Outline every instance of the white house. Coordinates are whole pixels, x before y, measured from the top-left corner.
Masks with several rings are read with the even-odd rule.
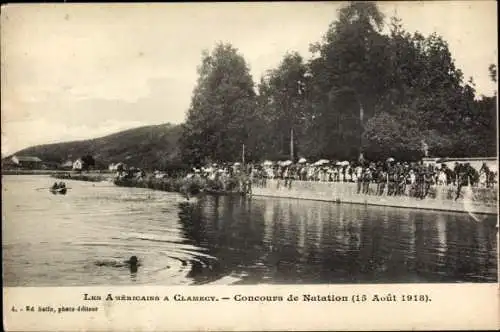
[[[73,170],[82,170],[83,168],[83,162],[80,158],[76,160],[73,164]]]

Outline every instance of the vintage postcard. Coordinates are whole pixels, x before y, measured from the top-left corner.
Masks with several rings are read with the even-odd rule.
[[[28,331],[357,330],[500,329],[498,254],[497,4],[493,1],[353,2],[292,2],[84,4],[8,4],[1,7],[1,97],[3,324],[6,331]]]

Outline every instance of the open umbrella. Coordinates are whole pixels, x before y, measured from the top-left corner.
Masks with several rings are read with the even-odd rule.
[[[265,161],[261,164],[264,166],[272,166],[273,164],[273,162],[268,160]]]
[[[304,158],[300,158],[298,162],[299,163],[305,163],[308,161]]]
[[[232,165],[234,166],[238,166],[242,165],[238,162],[237,162]]]
[[[390,157],[385,161],[390,162],[396,161],[395,160],[395,159],[391,157]]]
[[[285,160],[287,161],[283,161],[282,164],[284,166],[288,166],[292,164],[293,162],[289,160]]]
[[[346,166],[350,165],[350,162],[348,161],[344,161],[340,162],[341,167],[342,166]]]
[[[325,159],[319,159],[321,160],[317,161],[318,165],[325,165],[330,163],[330,161]]]

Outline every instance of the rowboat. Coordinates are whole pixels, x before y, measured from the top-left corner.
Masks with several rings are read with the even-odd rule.
[[[67,190],[67,188],[55,188],[57,189],[50,188],[49,191],[54,194],[64,194],[62,195],[66,194]]]

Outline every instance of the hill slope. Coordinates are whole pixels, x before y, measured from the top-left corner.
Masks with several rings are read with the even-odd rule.
[[[95,139],[41,145],[27,148],[17,152],[15,155],[36,156],[47,162],[63,162],[69,159],[74,160],[82,156],[89,154],[94,157],[98,165],[106,167],[109,163],[124,162],[131,166],[151,169],[154,168],[165,168],[174,164],[178,164],[180,157],[177,143],[181,133],[181,126],[167,123],[159,125],[147,126],[131,129]]]

